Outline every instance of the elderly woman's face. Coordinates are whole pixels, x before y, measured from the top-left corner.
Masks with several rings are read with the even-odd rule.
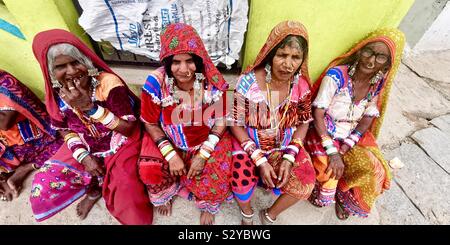
[[[195,75],[196,67],[193,57],[189,54],[177,54],[179,55],[174,55],[171,67],[171,70],[174,77],[178,83],[184,83],[193,81]]]
[[[73,57],[66,55],[59,55],[55,57],[53,72],[55,77],[63,86],[67,88],[70,82],[70,86],[74,86],[75,82],[79,82],[81,86],[85,86],[90,80],[88,76],[88,68]]]
[[[359,57],[358,70],[363,73],[372,75],[385,68],[389,65],[390,55],[390,51],[388,47],[385,43],[381,42],[374,42],[368,44],[358,51],[359,53]]]
[[[290,79],[299,68],[303,61],[303,57],[304,53],[299,44],[295,42],[290,43],[290,45],[287,45],[283,48],[279,48],[276,53],[272,61],[272,78],[279,81],[286,81]]]

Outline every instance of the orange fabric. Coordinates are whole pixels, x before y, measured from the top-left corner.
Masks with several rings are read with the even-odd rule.
[[[106,101],[108,97],[110,91],[115,88],[120,86],[124,86],[123,82],[120,79],[120,78],[115,75],[110,73],[103,72],[98,75],[97,77],[97,81],[98,79],[100,83],[98,87],[97,85],[95,96],[98,101]]]
[[[20,133],[17,124],[14,124],[10,129],[6,131],[0,130],[0,138],[4,139],[7,143],[7,146],[17,145],[21,145],[25,143],[20,135]]]

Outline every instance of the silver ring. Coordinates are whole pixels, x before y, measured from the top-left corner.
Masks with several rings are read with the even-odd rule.
[[[75,87],[70,87],[67,89],[71,90],[75,89]]]

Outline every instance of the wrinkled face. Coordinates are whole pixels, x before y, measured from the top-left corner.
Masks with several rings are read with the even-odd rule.
[[[385,73],[384,69],[386,69],[389,64],[390,56],[390,52],[388,47],[385,43],[381,42],[374,42],[368,44],[360,50],[358,52],[359,56],[358,71],[366,74],[373,75],[377,73],[377,72],[381,70]]]
[[[19,113],[16,111],[0,111],[0,130],[5,130],[5,131],[11,128],[14,124]]]
[[[171,67],[171,69],[173,76],[178,83],[184,83],[193,81],[195,77],[196,66],[193,59],[192,55],[188,54],[177,54],[179,55],[174,55]]]
[[[272,61],[272,78],[279,81],[286,81],[290,79],[299,68],[303,61],[303,51],[298,43],[293,42],[283,48],[279,48],[276,53]]]
[[[55,57],[53,72],[56,79],[66,88],[68,88],[68,82],[74,83],[79,81],[81,86],[85,87],[87,83],[89,83],[90,79],[88,75],[88,68],[73,57],[66,55],[59,55]]]

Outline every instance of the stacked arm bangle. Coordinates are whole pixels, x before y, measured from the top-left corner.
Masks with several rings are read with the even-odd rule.
[[[211,155],[214,150],[220,139],[216,134],[210,133],[207,140],[203,142],[203,143],[198,152],[199,156],[206,161],[210,158]]]
[[[338,154],[338,150],[337,149],[334,145],[333,140],[328,136],[321,136],[322,139],[321,143],[326,152],[327,155],[329,156],[333,155]]]
[[[106,127],[112,130],[114,130],[120,123],[120,118],[116,116],[110,111],[102,106],[96,105],[95,107],[87,112],[86,112],[90,117],[92,119],[97,122],[101,123]]]
[[[69,150],[71,150],[73,154],[72,153],[73,158],[77,160],[77,162],[81,163],[83,159],[89,155],[90,154],[86,147],[77,133],[73,132],[69,133],[64,136],[64,140],[68,146]]]

